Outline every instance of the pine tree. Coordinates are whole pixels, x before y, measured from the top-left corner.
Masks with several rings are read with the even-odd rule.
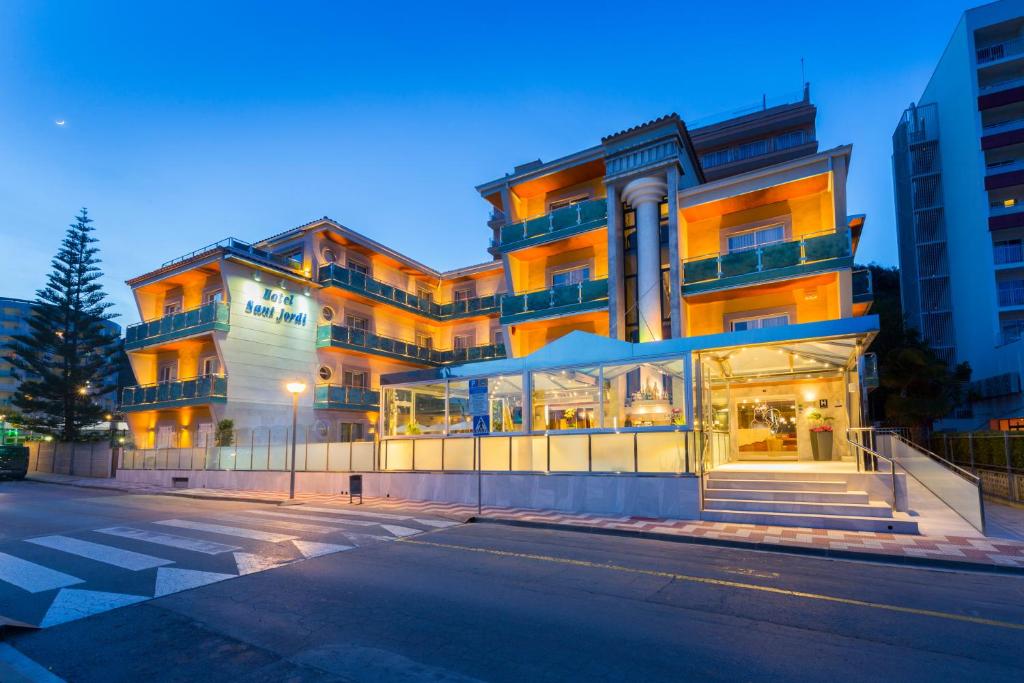
[[[27,334],[15,336],[9,346],[13,354],[11,362],[21,382],[12,402],[21,411],[25,425],[70,441],[80,439],[82,428],[100,422],[105,411],[95,400],[118,369],[115,358],[119,340],[104,323],[114,317],[108,310],[113,304],[105,301],[106,295],[99,280],[103,274],[99,266],[97,239],[91,236],[94,229],[84,207],[68,229],[59,250],[51,262],[52,269],[45,287],[37,291]]]

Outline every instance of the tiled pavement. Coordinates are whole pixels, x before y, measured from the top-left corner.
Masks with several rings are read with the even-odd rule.
[[[1024,538],[1024,508],[988,503],[998,509],[1000,537],[974,538],[959,536],[929,536],[762,526],[691,520],[680,520],[567,513],[552,511],[486,507],[478,514],[477,506],[409,500],[366,498],[364,505],[369,508],[406,511],[463,521],[474,517],[496,520],[568,526],[669,537],[684,537],[694,540],[708,539],[713,542],[752,544],[768,550],[797,549],[840,556],[849,553],[885,556],[897,562],[913,558],[923,558],[948,563],[1024,569],[1024,541],[1011,539]],[[278,492],[205,489],[172,489],[107,480],[98,480],[48,475],[31,475],[36,480],[117,489],[141,493],[159,493],[200,498],[276,502],[284,500],[287,496]],[[296,499],[305,504],[349,504],[348,495],[297,494]]]

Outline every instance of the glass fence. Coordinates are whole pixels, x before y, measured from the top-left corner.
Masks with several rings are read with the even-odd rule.
[[[260,444],[255,441],[228,446],[185,447],[142,449],[123,449],[118,464],[119,469],[132,470],[226,470],[249,471],[290,471],[291,444],[272,439]],[[376,467],[376,444],[372,441],[300,443],[296,447],[296,472],[325,472],[374,471]]]
[[[411,438],[390,438],[380,443],[380,467],[382,471],[475,471],[478,466],[484,471],[501,472],[694,474],[699,470],[698,455],[702,441],[699,433],[690,431],[665,431],[655,432],[624,431],[587,434],[495,435],[485,437]]]

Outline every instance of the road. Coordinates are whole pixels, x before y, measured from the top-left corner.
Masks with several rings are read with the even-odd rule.
[[[482,524],[442,527],[384,517],[375,521],[418,530],[398,537],[378,531],[374,542],[160,597],[36,631],[10,632],[5,643],[67,680],[431,681],[678,680],[930,680],[1020,678],[1024,668],[1024,578],[921,569],[636,539]],[[282,511],[266,505],[189,501],[190,516],[173,507],[184,502],[166,498],[62,490],[53,495],[41,534],[78,537],[99,524],[144,525],[169,518],[220,520],[231,514],[241,527],[266,529],[258,511]],[[29,483],[0,486],[0,504],[30,498],[55,487]],[[80,510],[104,509],[101,520],[77,517],[71,530],[64,507]],[[170,531],[224,543],[230,537],[179,527]],[[305,511],[301,506],[282,510],[335,521],[342,513]],[[5,534],[0,550],[22,540]],[[342,545],[335,533],[322,541]]]

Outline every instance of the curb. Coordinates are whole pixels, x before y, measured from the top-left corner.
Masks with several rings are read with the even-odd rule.
[[[181,493],[171,490],[143,490],[105,486],[91,485],[87,483],[60,481],[51,481],[26,477],[25,481],[30,481],[35,483],[55,485],[140,495],[159,495],[183,498],[228,501],[279,505],[280,501],[261,498],[255,498],[228,496],[219,496],[200,494]]]
[[[621,529],[614,529],[550,522],[544,522],[473,516],[467,522],[574,532],[601,535],[664,541],[668,542],[761,551],[833,559],[856,560],[882,564],[896,564],[909,567],[947,569],[1004,575],[1024,576],[1024,567],[1018,567],[934,558],[890,555],[858,551],[781,545],[693,536],[689,536]]]

